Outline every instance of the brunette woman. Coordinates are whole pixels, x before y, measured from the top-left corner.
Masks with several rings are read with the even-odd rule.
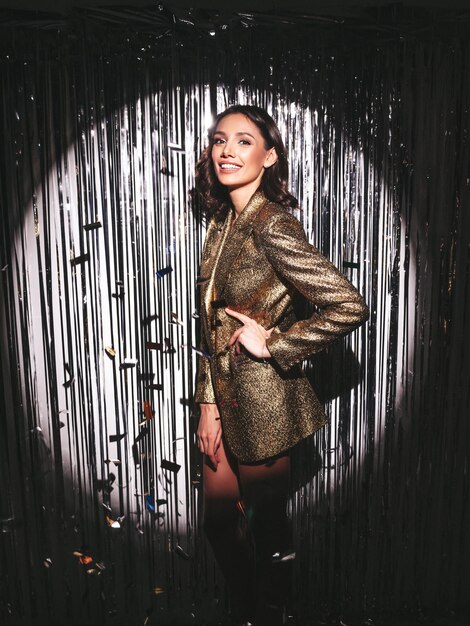
[[[196,187],[209,219],[201,266],[201,344],[206,355],[200,359],[195,401],[200,404],[200,419],[197,434],[198,447],[205,456],[203,481],[204,489],[204,527],[231,592],[235,624],[274,625],[288,623],[286,606],[290,589],[291,541],[286,510],[289,482],[290,448],[326,424],[326,416],[302,370],[301,363],[365,321],[369,312],[362,298],[345,277],[309,243],[299,222],[290,212],[298,203],[287,190],[288,164],[280,133],[272,118],[260,107],[235,105],[219,114],[210,133],[210,141],[197,166]],[[292,302],[298,294],[312,303],[316,311],[307,319],[297,319]],[[251,535],[240,532],[240,517],[243,513]]]

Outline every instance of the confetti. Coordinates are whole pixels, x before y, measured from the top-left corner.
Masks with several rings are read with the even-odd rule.
[[[162,460],[160,466],[163,470],[164,469],[177,473],[178,472],[181,466],[179,464],[166,460]]]
[[[157,314],[153,314],[146,317],[142,320],[142,325],[147,326],[145,325],[149,325],[152,322],[159,319],[158,315]]]
[[[114,434],[109,436],[109,442],[117,442],[123,439],[127,434],[127,432],[125,432],[121,434],[120,433]]]
[[[82,264],[90,260],[90,255],[87,253],[73,258],[70,261],[71,266],[74,267],[80,264]]]
[[[145,502],[147,509],[151,512],[155,512],[155,501],[153,496],[149,494],[145,496]]]
[[[152,410],[151,404],[147,401],[143,401],[144,409],[144,413],[146,420],[151,421],[154,417],[154,413]]]
[[[178,543],[174,548],[174,552],[181,557],[186,560],[190,560],[191,557],[189,555]]]
[[[146,386],[145,389],[150,390],[163,390],[163,386],[162,384],[158,384],[154,383],[156,384],[151,384]]]
[[[146,343],[146,348],[150,350],[159,350],[164,352],[165,353],[174,353],[175,351],[172,345],[166,339],[165,343],[147,342]]]
[[[138,435],[136,437],[134,441],[134,444],[138,443],[140,441],[146,436],[149,434],[150,430],[149,431],[149,426],[144,426],[146,427],[142,428]]]
[[[285,552],[283,553],[277,552],[273,554],[271,559],[272,563],[281,563],[290,561],[295,560],[296,556],[296,552],[294,551],[290,551],[292,552]]]
[[[360,268],[360,264],[356,262],[353,262],[343,261],[343,267],[346,268],[358,269]]]
[[[91,556],[87,555],[82,555],[79,557],[80,563],[81,563],[85,566],[92,563],[93,562],[93,558]]]
[[[114,359],[116,355],[116,351],[112,346],[108,346],[104,348],[107,355],[110,359]]]
[[[184,325],[183,321],[179,319],[175,313],[171,313],[171,318],[172,318],[170,323],[182,326],[184,326]]]
[[[132,446],[132,450],[134,463],[138,468],[140,465],[140,458],[138,445],[135,443]]]
[[[114,520],[108,516],[106,516],[106,520],[108,524],[111,528],[117,529],[121,528],[121,526],[125,518],[125,516],[118,517],[116,520]]]
[[[90,231],[98,229],[102,227],[102,223],[99,221],[96,222],[87,224],[86,223],[83,227],[85,231]]]
[[[172,267],[171,266],[167,266],[167,267],[161,269],[156,272],[157,277],[160,278],[168,274],[172,271]]]
[[[121,362],[120,366],[119,366],[121,370],[133,368],[137,365],[138,361],[137,359],[126,358]]]
[[[144,373],[139,372],[138,375],[138,380],[141,381],[151,381],[154,379],[155,375],[154,373],[146,372],[142,372]]]
[[[64,367],[70,377],[70,379],[64,382],[63,385],[64,388],[68,388],[74,383],[75,379],[75,377],[72,369],[68,363],[64,363]]]

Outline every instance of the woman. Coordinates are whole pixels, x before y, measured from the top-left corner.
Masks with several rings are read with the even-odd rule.
[[[286,623],[286,606],[288,602],[290,537],[286,509],[289,480],[289,449],[327,423],[326,416],[301,368],[301,361],[324,349],[330,342],[347,333],[366,320],[368,313],[363,299],[345,277],[307,241],[300,223],[288,212],[298,204],[287,190],[287,161],[280,133],[271,117],[260,107],[234,105],[219,115],[210,134],[210,143],[196,167],[196,188],[210,218],[201,265],[201,323],[202,347],[206,355],[200,359],[195,401],[200,404],[200,419],[197,434],[198,447],[206,457],[204,468],[204,527],[231,591],[236,622],[271,626]],[[298,294],[315,305],[315,312],[307,319],[297,320],[292,302]],[[244,513],[252,541],[240,531],[240,513]]]

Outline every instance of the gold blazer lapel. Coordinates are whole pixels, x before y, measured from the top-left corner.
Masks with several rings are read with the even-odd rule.
[[[214,292],[214,272],[219,258],[232,223],[232,213],[230,212],[223,223],[211,221],[206,236],[206,240],[201,263],[201,274],[200,295],[201,293],[202,330],[207,340],[211,352],[213,351],[211,327],[211,317],[212,311],[211,304]]]
[[[253,223],[259,211],[267,201],[262,192],[259,191],[254,194],[245,208],[232,226],[228,235],[222,245],[222,249],[215,265],[213,274],[214,280],[214,292],[215,298],[220,299],[229,278],[233,265],[241,252],[244,243],[251,233]]]

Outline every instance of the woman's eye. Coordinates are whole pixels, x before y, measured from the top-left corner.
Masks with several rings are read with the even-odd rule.
[[[243,145],[251,145],[249,141],[247,140],[242,139],[241,141],[240,139],[240,143]]]
[[[213,142],[215,146],[216,145],[219,145],[225,142],[224,141],[222,138],[215,138]]]

